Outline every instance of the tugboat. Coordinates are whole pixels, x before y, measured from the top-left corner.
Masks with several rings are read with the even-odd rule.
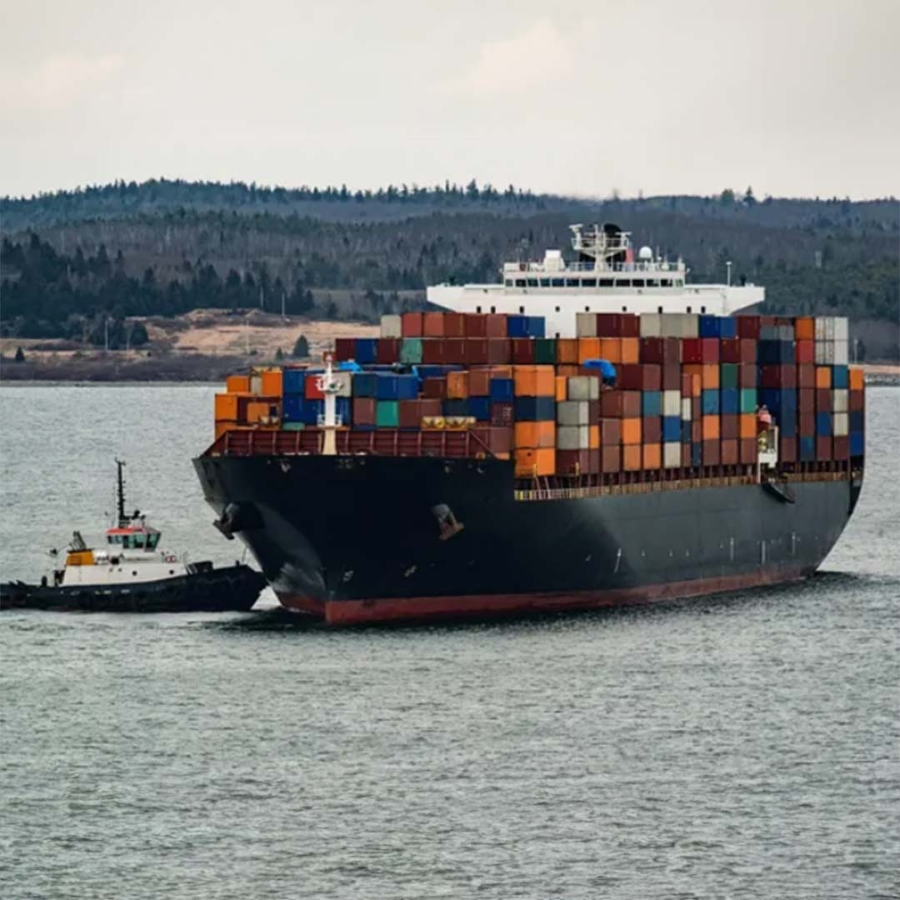
[[[210,561],[192,562],[160,548],[161,531],[147,525],[146,516],[138,510],[126,516],[123,473],[124,463],[117,459],[117,524],[106,532],[107,545],[101,549],[91,549],[76,530],[67,549],[64,566],[43,577],[39,585],[29,585],[20,581],[0,584],[0,609],[23,608],[59,611],[148,612],[198,612],[247,611],[252,608],[265,584],[264,576],[243,563],[216,569]]]

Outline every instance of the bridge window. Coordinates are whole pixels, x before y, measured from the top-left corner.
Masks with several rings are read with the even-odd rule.
[[[672,283],[671,279],[661,279],[660,283],[662,287],[671,287]]]
[[[564,279],[560,278],[554,278],[551,282],[553,287],[564,287]]]
[[[579,279],[575,278],[566,279],[566,286],[576,288],[580,287]]]
[[[515,286],[518,288],[522,288],[526,287],[526,280],[524,279],[516,279],[515,282]]]
[[[562,309],[558,306],[555,307],[555,312],[559,313],[561,310]]]
[[[706,312],[706,308],[705,306],[701,306],[701,314],[705,314]]]
[[[628,311],[627,308],[627,306],[623,306],[622,308],[622,312],[624,313]]]
[[[614,286],[614,281],[611,279],[605,279],[601,278],[599,281],[599,287],[604,288],[609,288]]]
[[[590,312],[590,308],[589,306],[585,306],[585,312]]]
[[[678,287],[683,287],[684,285],[684,281],[680,279],[675,281],[675,285]]]
[[[551,284],[550,279],[545,278],[541,278],[539,281],[539,286],[543,288],[550,287]]]
[[[658,313],[661,314],[663,313],[663,308],[664,307],[660,306],[658,308]]]
[[[476,308],[476,312],[480,314],[482,312],[482,308],[481,306],[477,306]]]
[[[496,307],[492,306],[491,305],[490,310],[491,314],[496,314]]]
[[[692,308],[691,306],[687,306],[686,312],[689,314],[693,313],[692,312]]]
[[[538,287],[538,279],[534,278],[528,278],[527,281],[528,287]]]
[[[506,279],[505,282],[505,286],[508,287],[512,287],[513,283],[512,279]]]
[[[631,281],[628,279],[620,279],[616,281],[616,286],[620,288],[625,287],[631,287]]]
[[[633,287],[638,288],[643,288],[645,285],[645,279],[633,279],[631,283]]]
[[[646,284],[647,287],[657,287],[660,285],[659,284],[658,280],[652,279],[647,279]]]
[[[595,278],[586,278],[582,280],[582,286],[586,288],[592,288],[596,287],[597,282]]]

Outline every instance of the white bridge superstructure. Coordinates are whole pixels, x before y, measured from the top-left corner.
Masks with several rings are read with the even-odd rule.
[[[545,317],[547,337],[576,337],[576,314],[580,312],[615,313],[687,313],[726,316],[764,301],[764,288],[749,284],[736,285],[727,284],[687,284],[687,269],[681,259],[671,262],[643,246],[634,259],[629,233],[608,224],[603,226],[572,225],[572,248],[578,256],[577,261],[567,262],[559,250],[547,250],[541,262],[506,262],[502,270],[502,282],[495,284],[437,285],[426,289],[429,303],[457,312],[520,314]]]

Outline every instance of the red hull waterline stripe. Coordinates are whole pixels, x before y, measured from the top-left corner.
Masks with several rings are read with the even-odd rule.
[[[331,625],[347,625],[404,620],[425,620],[435,618],[460,618],[490,615],[589,609],[695,597],[799,580],[811,573],[808,569],[782,569],[622,589],[554,593],[473,595],[319,601],[296,594],[278,593],[279,599],[284,607],[318,616]]]

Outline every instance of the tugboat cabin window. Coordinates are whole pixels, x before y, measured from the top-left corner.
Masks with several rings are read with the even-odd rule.
[[[564,287],[564,279],[560,278],[553,278],[552,281],[552,287]]]
[[[524,279],[516,279],[515,284],[516,288],[522,288],[526,287],[526,280]]]
[[[545,278],[541,278],[540,281],[540,287],[545,288],[550,287],[551,284],[550,279]]]
[[[602,288],[608,288],[613,287],[614,283],[612,279],[601,278],[599,281],[599,286]]]
[[[576,278],[570,278],[566,280],[566,287],[572,287],[576,288],[580,287],[580,281]]]
[[[584,288],[594,288],[596,285],[596,278],[586,278],[581,281]]]
[[[538,279],[534,278],[529,278],[528,280],[527,278],[528,287],[533,288],[539,287],[538,286]]]

